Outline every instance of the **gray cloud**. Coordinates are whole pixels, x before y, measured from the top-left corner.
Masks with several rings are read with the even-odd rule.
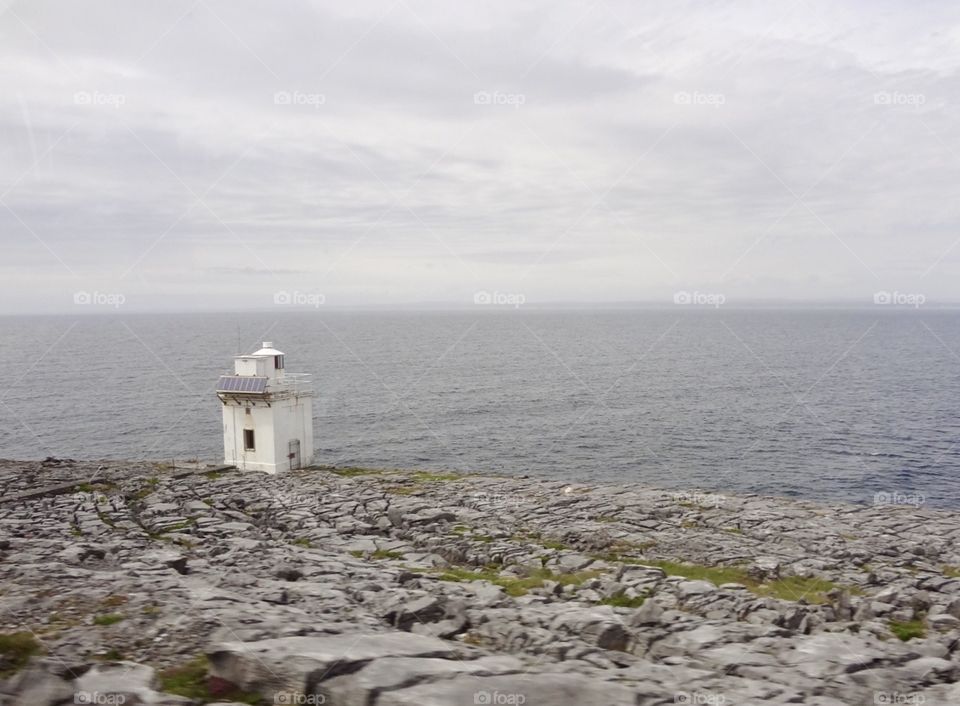
[[[124,292],[132,308],[189,308],[201,299],[225,306],[265,307],[277,290],[320,291],[329,303],[387,305],[445,298],[466,304],[478,288],[524,293],[528,302],[666,300],[679,288],[724,291],[728,298],[868,299],[880,288],[923,292],[929,300],[959,300],[957,81],[960,8],[892,2],[836,7],[825,0],[783,8],[754,3],[498,2],[454,9],[415,0],[347,6],[331,2],[285,2],[265,13],[261,3],[212,0],[143,4],[115,1],[62,3],[0,1],[0,91],[10,99],[0,104],[0,311],[70,311],[77,290]]]

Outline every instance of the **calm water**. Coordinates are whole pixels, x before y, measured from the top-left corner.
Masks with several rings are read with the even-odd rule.
[[[919,494],[928,505],[960,507],[960,313],[921,311],[760,311],[736,310],[538,311],[498,312],[218,314],[0,318],[0,458],[218,458],[221,452],[219,403],[212,389],[219,373],[229,368],[240,339],[246,353],[268,338],[287,353],[287,370],[314,373],[317,459],[322,462],[526,473],[580,481],[607,480],[652,485],[872,502],[876,493]]]

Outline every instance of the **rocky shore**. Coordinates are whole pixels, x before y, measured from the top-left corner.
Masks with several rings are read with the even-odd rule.
[[[538,479],[321,467],[278,476],[142,463],[48,461],[0,463],[0,705],[253,703],[373,706],[704,704],[959,704],[960,691],[960,514],[901,505],[863,507],[601,485],[570,485]]]

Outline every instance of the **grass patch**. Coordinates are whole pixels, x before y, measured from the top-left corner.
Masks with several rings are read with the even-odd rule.
[[[437,473],[425,471],[417,471],[411,476],[414,481],[419,482],[437,482],[458,480],[462,478],[461,474],[449,473]]]
[[[102,626],[109,626],[120,622],[125,619],[125,615],[114,613],[108,613],[95,616],[93,622],[95,625]]]
[[[210,470],[203,474],[207,479],[214,480],[221,478],[224,475],[223,472],[215,470]]]
[[[160,606],[153,604],[142,607],[142,614],[146,616],[153,617],[160,615],[162,613]]]
[[[380,475],[384,473],[384,471],[380,469],[376,469],[359,467],[344,467],[340,468],[334,467],[317,467],[321,470],[326,470],[336,475],[343,477],[352,477],[368,475]]]
[[[924,637],[926,631],[922,620],[912,620],[910,621],[890,621],[888,626],[891,632],[902,641],[907,641],[916,637],[920,638]]]
[[[312,548],[312,544],[308,538],[301,537],[296,539],[292,540],[291,544],[302,547],[307,548]]]
[[[161,671],[158,675],[160,691],[199,700],[202,704],[217,701],[229,701],[255,705],[263,703],[263,699],[259,695],[234,689],[223,693],[211,694],[210,682],[208,675],[208,663],[206,657],[200,656],[182,665]]]
[[[405,555],[401,552],[388,550],[378,549],[371,554],[371,558],[376,560],[391,559],[400,559]]]
[[[599,576],[601,572],[595,571],[585,571],[573,574],[556,574],[546,569],[540,569],[524,577],[512,577],[502,576],[498,567],[488,567],[484,569],[475,571],[457,567],[452,567],[442,571],[439,575],[440,580],[459,582],[485,580],[502,587],[508,595],[516,597],[526,595],[529,590],[542,587],[546,581],[553,581],[563,585],[579,585],[588,580]]]
[[[42,647],[30,632],[0,633],[0,678],[5,678],[17,672],[27,664],[31,657],[42,652]]]
[[[610,597],[600,600],[600,605],[609,605],[614,607],[631,608],[639,608],[645,601],[645,596],[630,597],[626,596],[623,590]]]
[[[942,571],[945,576],[949,578],[960,578],[960,567],[946,565],[942,567]]]
[[[742,566],[717,566],[713,567],[655,560],[641,563],[661,568],[669,576],[680,576],[693,580],[707,580],[719,586],[726,583],[741,583],[749,590],[757,595],[776,598],[789,601],[797,601],[803,599],[812,604],[823,604],[828,602],[827,593],[838,587],[834,582],[825,579],[788,576],[765,583],[761,583],[752,578]]]

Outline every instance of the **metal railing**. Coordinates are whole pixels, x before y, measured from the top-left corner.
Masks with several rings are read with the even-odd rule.
[[[291,373],[284,373],[282,377],[270,380],[267,385],[267,393],[282,394],[291,394],[304,395],[313,393],[313,387],[312,374],[308,373],[293,374]]]

